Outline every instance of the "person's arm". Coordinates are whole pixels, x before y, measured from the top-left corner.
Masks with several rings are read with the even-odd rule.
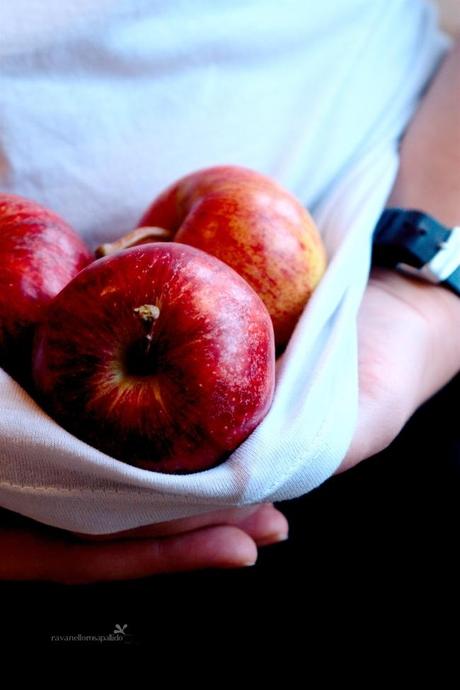
[[[431,285],[386,269],[373,268],[362,302],[358,322],[360,400],[358,422],[352,444],[338,471],[345,470],[388,446],[418,407],[439,390],[460,371],[460,299],[442,287]],[[458,41],[442,64],[402,140],[399,172],[387,205],[423,210],[449,226],[460,225],[460,41]]]

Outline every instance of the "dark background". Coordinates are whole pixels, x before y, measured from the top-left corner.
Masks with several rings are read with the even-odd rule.
[[[279,504],[291,522],[289,541],[261,549],[256,567],[235,571],[209,571],[152,577],[141,580],[98,585],[72,586],[6,582],[0,583],[2,614],[0,648],[15,647],[82,648],[85,642],[51,643],[50,634],[110,634],[116,624],[126,624],[129,635],[120,643],[104,643],[98,646],[145,646],[158,652],[163,648],[179,652],[196,644],[201,650],[230,643],[236,649],[268,637],[289,639],[300,624],[303,641],[314,640],[316,644],[349,643],[352,628],[371,638],[375,628],[385,625],[391,638],[427,629],[433,635],[451,625],[457,630],[460,572],[458,557],[458,533],[460,481],[460,376],[419,409],[389,448],[345,474],[334,477],[307,496]]]

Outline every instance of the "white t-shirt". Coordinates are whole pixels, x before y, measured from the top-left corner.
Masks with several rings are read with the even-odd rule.
[[[279,179],[313,209],[351,160],[382,135],[383,124],[392,116],[403,126],[402,114],[409,115],[444,40],[433,35],[432,17],[424,3],[417,0],[283,0],[84,0],[15,0],[0,7],[0,144],[2,155],[0,182],[2,189],[30,196],[60,212],[91,241],[99,242],[131,227],[155,193],[181,175],[204,166],[222,163],[244,164]]]
[[[368,275],[371,233],[397,172],[397,144],[449,42],[437,28],[435,9],[424,0],[174,0],[17,0],[0,5],[0,189],[36,199],[61,214],[95,246],[132,228],[150,201],[162,188],[183,174],[214,164],[241,164],[273,176],[297,195],[314,213],[329,254],[329,269],[302,318],[279,365],[275,399],[268,417],[224,465],[189,477],[176,477],[138,470],[107,457],[67,434],[43,413],[4,372],[0,376],[0,504],[55,526],[91,532],[115,531],[223,506],[294,497],[309,490],[329,477],[344,456],[351,439],[357,412],[356,315]]]

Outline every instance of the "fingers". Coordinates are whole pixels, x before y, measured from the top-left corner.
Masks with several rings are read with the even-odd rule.
[[[199,516],[148,526],[111,535],[92,536],[73,534],[12,514],[15,519],[3,522],[3,527],[0,531],[0,580],[37,580],[73,584],[140,578],[156,574],[210,568],[235,568],[254,564],[257,557],[257,547],[287,539],[288,521],[271,503],[217,511]]]
[[[78,584],[141,578],[156,574],[195,570],[205,568],[227,568],[242,567],[254,564],[257,557],[257,547],[252,538],[236,526],[214,526],[165,538],[128,540],[102,543],[87,543],[67,540],[63,537],[47,536],[41,533],[23,530],[5,530],[0,533],[0,580],[40,580],[70,584]]]
[[[288,531],[288,524],[286,518],[270,503],[214,511],[196,516],[169,521],[141,527],[106,535],[86,535],[82,533],[72,533],[76,536],[85,540],[98,542],[117,539],[146,538],[146,537],[169,536],[194,530],[207,526],[216,525],[235,525],[244,531],[260,546],[276,542],[286,538]]]
[[[241,521],[237,522],[237,526],[248,534],[256,543],[258,547],[283,541],[288,538],[289,525],[285,516],[271,504],[262,504],[258,509],[248,516],[244,517]]]

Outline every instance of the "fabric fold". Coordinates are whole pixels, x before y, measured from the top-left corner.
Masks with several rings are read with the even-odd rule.
[[[131,0],[123,13],[107,0],[102,8],[66,29],[61,42],[43,54],[44,36],[29,53],[21,40],[15,48],[11,31],[0,84],[0,151],[6,162],[0,178],[3,189],[35,198],[67,216],[92,244],[110,240],[133,226],[153,192],[186,172],[212,164],[233,163],[255,168],[284,183],[310,208],[324,240],[329,260],[327,272],[310,300],[278,365],[275,395],[270,412],[248,439],[220,466],[192,475],[168,475],[140,470],[101,453],[63,430],[4,372],[0,371],[0,505],[46,524],[89,534],[109,533],[225,507],[292,498],[311,491],[334,473],[350,445],[357,418],[358,396],[357,315],[369,274],[373,230],[397,175],[399,140],[450,43],[438,29],[434,9],[424,1],[338,0],[336,21],[328,26],[329,5],[303,0],[289,0],[290,15],[282,4],[269,1],[259,25],[260,3],[225,3],[229,25],[222,24],[214,2],[199,0],[192,8],[175,0],[157,16],[150,9],[144,23],[145,2]],[[208,34],[200,38],[195,14],[200,12]],[[127,69],[134,44],[133,66],[142,64],[142,71]],[[251,12],[254,20],[252,34],[246,26]],[[177,64],[169,59],[175,50],[181,53]],[[208,37],[213,28],[218,32],[219,42]],[[104,11],[109,29],[102,37]],[[188,49],[194,60],[183,62]],[[22,132],[31,146],[24,148]]]

